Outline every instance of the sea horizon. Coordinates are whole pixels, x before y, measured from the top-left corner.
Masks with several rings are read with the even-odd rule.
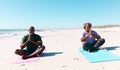
[[[28,29],[0,29],[0,39],[3,39],[16,36],[20,35],[24,35],[28,33]],[[57,28],[45,29],[36,29],[36,34],[38,32],[51,31],[53,32],[57,30],[72,30],[79,29],[83,29],[83,27],[79,27],[81,28],[59,28],[55,29]],[[93,28],[101,29],[108,28],[116,27],[120,27],[120,25],[116,24],[112,25],[105,25],[97,26],[93,26]]]
[[[52,30],[56,29],[60,30],[58,29],[74,29],[83,28],[83,26],[79,26],[81,27],[68,27],[64,28],[66,27],[56,28],[41,28],[39,29],[35,27],[37,31],[38,29],[38,31],[41,30],[39,31],[46,30],[50,30],[54,29]],[[0,32],[15,31],[24,31],[29,29],[23,28],[18,28],[20,29],[12,28],[0,28]],[[101,27],[103,28],[106,27],[104,28],[109,27],[120,27],[120,24],[106,24],[104,25],[93,25],[93,28],[101,28]]]

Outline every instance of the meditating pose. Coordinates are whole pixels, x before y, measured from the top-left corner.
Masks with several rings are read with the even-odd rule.
[[[22,39],[22,44],[20,45],[20,49],[16,49],[15,52],[15,54],[22,56],[22,59],[26,59],[39,56],[45,49],[45,46],[43,46],[42,40],[40,36],[34,33],[35,31],[35,29],[32,25],[29,29],[29,34],[25,35]]]
[[[83,33],[81,38],[80,39],[81,42],[83,42],[83,46],[82,44],[83,49],[89,52],[96,51],[94,50],[104,49],[99,47],[101,46],[105,43],[105,39],[101,38],[101,37],[96,31],[92,30],[91,31],[92,25],[91,23],[85,23],[84,26],[85,31]]]

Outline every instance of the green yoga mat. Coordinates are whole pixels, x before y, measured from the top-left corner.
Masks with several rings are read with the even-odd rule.
[[[100,62],[111,61],[116,60],[120,60],[120,57],[115,55],[111,53],[105,49],[104,50],[100,50],[93,52],[88,52],[80,48],[79,49],[79,50],[90,63]]]

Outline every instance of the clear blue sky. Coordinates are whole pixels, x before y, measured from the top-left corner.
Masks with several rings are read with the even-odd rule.
[[[94,25],[98,25],[115,24],[120,24],[120,0],[0,0],[0,28],[27,28],[32,25],[33,27],[34,25],[37,29],[60,28],[78,28],[83,26],[83,23],[87,22],[91,22]]]

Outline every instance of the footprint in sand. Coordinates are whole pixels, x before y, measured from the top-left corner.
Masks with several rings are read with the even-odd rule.
[[[79,61],[79,58],[75,58],[77,57],[73,58],[73,60]]]
[[[69,67],[65,65],[61,66],[63,68]]]
[[[84,61],[84,58],[83,57],[77,58],[79,57],[75,57],[74,59],[73,57],[73,60],[78,61]]]
[[[25,66],[25,64],[21,64],[20,66]]]

